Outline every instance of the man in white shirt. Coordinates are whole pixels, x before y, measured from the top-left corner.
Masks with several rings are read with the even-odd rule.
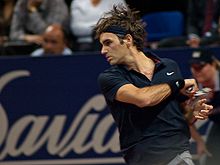
[[[77,0],[73,0],[71,4],[70,11],[70,16],[71,14],[70,21],[70,28],[73,35],[75,36],[76,40],[76,51],[99,51],[100,49],[99,43],[93,40],[93,28],[101,16],[106,12],[112,9],[113,5],[117,5],[121,4],[125,6],[126,6],[126,4],[125,0]]]

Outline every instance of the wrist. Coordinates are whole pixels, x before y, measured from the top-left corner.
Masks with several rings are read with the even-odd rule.
[[[190,125],[194,125],[194,123],[198,120],[193,116],[190,121],[189,123]]]
[[[170,86],[171,91],[171,95],[175,95],[178,94],[181,89],[185,86],[185,82],[184,79],[180,79],[176,80],[173,80],[169,82],[168,83],[169,87]]]

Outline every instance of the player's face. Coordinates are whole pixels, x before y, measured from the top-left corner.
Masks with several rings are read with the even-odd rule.
[[[100,42],[102,46],[101,52],[106,58],[108,62],[112,65],[121,64],[125,63],[126,55],[128,54],[126,45],[124,44],[122,40],[119,40],[118,36],[112,33],[102,33],[100,36]]]

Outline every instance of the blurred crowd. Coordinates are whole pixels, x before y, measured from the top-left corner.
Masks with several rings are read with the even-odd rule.
[[[58,45],[64,48],[56,54],[66,54],[63,50],[68,48],[71,52],[84,51],[100,51],[100,44],[93,37],[93,28],[102,14],[110,10],[113,5],[121,4],[130,6],[130,7],[140,11],[140,16],[143,17],[153,13],[168,12],[179,12],[183,17],[181,27],[183,30],[178,34],[171,34],[152,40],[147,37],[146,40],[146,48],[154,49],[172,47],[183,47],[183,46],[195,48],[203,46],[218,46],[220,43],[219,35],[220,31],[219,25],[220,21],[219,17],[220,13],[220,0],[181,0],[172,2],[160,0],[110,0],[106,1],[102,0],[19,0],[0,0],[0,55],[23,54],[32,54],[35,49],[44,49],[46,45],[52,49]],[[165,26],[171,23],[167,21],[162,25],[162,20],[155,24],[156,20],[145,23],[150,38],[152,32],[147,27],[151,27],[156,31],[159,26],[166,30]],[[61,35],[51,35],[50,42],[45,37],[49,27],[54,24],[59,25]],[[25,47],[27,49],[20,49],[21,47]],[[157,34],[162,33],[158,30]],[[43,51],[44,54],[49,51]],[[171,22],[174,26],[175,22]]]

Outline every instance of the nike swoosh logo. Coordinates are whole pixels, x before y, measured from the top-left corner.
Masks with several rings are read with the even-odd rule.
[[[169,76],[175,73],[173,72],[167,72],[166,74]]]

